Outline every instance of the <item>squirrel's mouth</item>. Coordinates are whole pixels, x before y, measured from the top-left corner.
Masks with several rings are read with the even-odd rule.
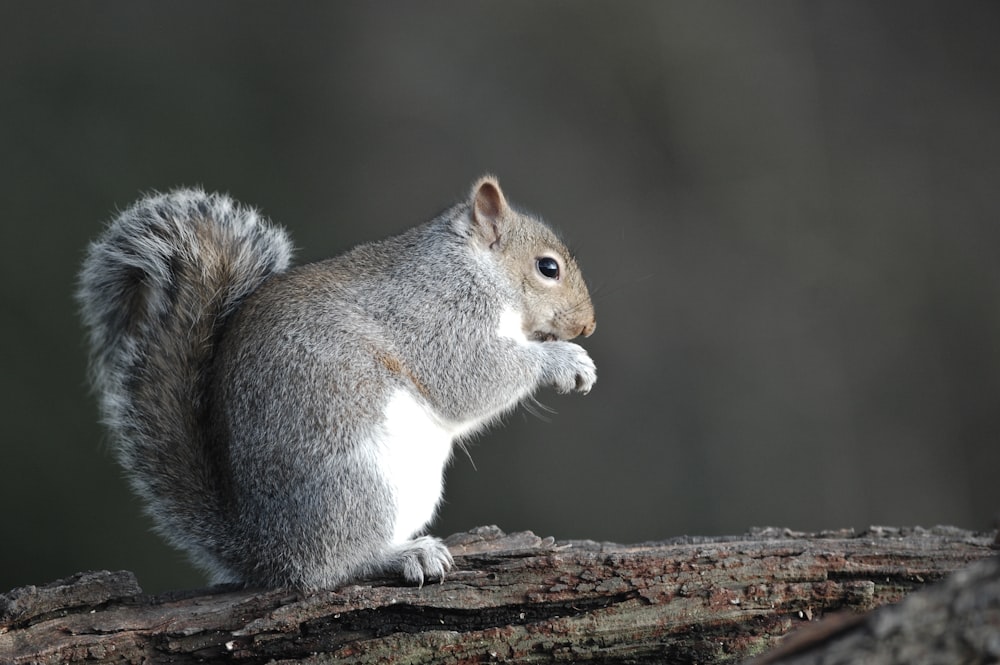
[[[532,340],[542,342],[555,341],[558,339],[556,335],[550,332],[540,331],[536,331],[532,333],[531,338]]]

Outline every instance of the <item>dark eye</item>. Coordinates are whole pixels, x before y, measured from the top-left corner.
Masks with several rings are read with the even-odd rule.
[[[540,274],[549,279],[558,279],[560,273],[558,261],[550,257],[541,257],[536,260],[536,266]]]

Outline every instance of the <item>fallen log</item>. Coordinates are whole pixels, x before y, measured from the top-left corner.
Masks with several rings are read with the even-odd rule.
[[[529,532],[505,534],[495,527],[482,527],[447,539],[457,565],[444,582],[415,588],[387,579],[369,580],[334,590],[304,594],[291,590],[258,590],[221,587],[144,596],[129,572],[84,573],[45,586],[19,588],[0,596],[0,663],[75,663],[167,662],[176,663],[316,663],[637,662],[732,663],[761,653],[778,644],[789,631],[835,612],[861,613],[891,603],[993,553],[994,535],[951,528],[873,528],[807,534],[772,527],[730,537],[690,537],[633,545],[540,538]]]

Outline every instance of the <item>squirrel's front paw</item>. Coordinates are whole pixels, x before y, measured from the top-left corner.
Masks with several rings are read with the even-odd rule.
[[[567,393],[575,390],[584,394],[589,393],[596,381],[596,365],[583,347],[571,342],[545,342],[554,349],[558,347],[559,351],[547,381],[560,393]]]
[[[429,536],[423,536],[407,542],[401,546],[398,552],[400,571],[406,581],[419,586],[423,586],[425,580],[431,580],[435,579],[443,581],[445,574],[453,566],[453,559],[448,549],[440,539]]]

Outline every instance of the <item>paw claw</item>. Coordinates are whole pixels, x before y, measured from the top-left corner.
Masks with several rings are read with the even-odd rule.
[[[453,559],[448,549],[439,539],[427,536],[423,536],[408,542],[401,546],[399,553],[400,571],[404,579],[408,582],[422,588],[426,580],[439,580],[443,583],[446,572],[453,566]]]
[[[585,394],[589,393],[596,381],[596,366],[584,348],[574,343],[568,342],[551,342],[547,348],[551,349],[553,366],[548,379],[558,393],[567,393],[575,391]]]

